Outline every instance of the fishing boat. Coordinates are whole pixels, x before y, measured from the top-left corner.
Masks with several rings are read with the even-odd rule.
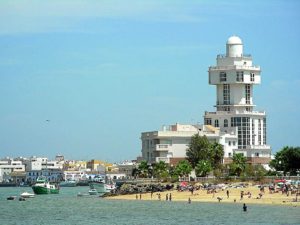
[[[50,184],[48,181],[45,177],[38,177],[35,184],[32,187],[34,193],[37,194],[58,194],[59,192],[59,186],[55,184]]]
[[[109,184],[105,182],[105,177],[100,175],[98,175],[89,181],[90,190],[91,189],[96,189],[98,193],[105,193],[110,192],[115,189],[115,185],[113,183],[109,183]]]

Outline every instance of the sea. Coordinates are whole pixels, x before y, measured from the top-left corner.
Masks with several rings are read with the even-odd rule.
[[[226,203],[209,203],[193,202],[189,205],[187,202],[165,201],[117,200],[104,199],[97,196],[84,195],[80,197],[77,196],[78,193],[88,193],[88,187],[61,187],[60,194],[38,195],[34,198],[23,201],[14,200],[10,201],[6,199],[9,196],[14,195],[18,196],[25,191],[33,193],[30,187],[0,187],[0,225],[39,225],[46,224],[52,225],[57,224],[61,225],[92,224],[119,225],[157,225],[172,224],[177,225],[220,224],[268,224],[272,225],[277,224],[300,224],[300,207],[268,205],[257,205],[249,204],[247,212],[243,212],[241,203],[230,204]]]

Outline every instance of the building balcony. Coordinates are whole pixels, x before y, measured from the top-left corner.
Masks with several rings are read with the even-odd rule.
[[[158,162],[162,161],[166,163],[170,163],[170,158],[166,157],[157,157],[156,156],[155,161]]]
[[[251,54],[244,54],[240,57],[234,57],[237,58],[241,58],[252,59],[252,58]],[[221,54],[217,55],[217,58],[225,58],[228,56],[225,54]]]
[[[255,66],[239,65],[230,65],[228,66],[211,66],[209,67],[209,71],[214,71],[218,70],[216,71],[223,70],[253,70],[260,71],[260,66]]]
[[[268,145],[250,145],[245,147],[247,148],[245,149],[254,150],[269,150],[272,148]]]
[[[209,116],[220,115],[220,116],[225,115],[256,115],[263,116],[265,115],[265,111],[224,111],[208,112],[206,110],[205,115],[205,116]]]
[[[155,145],[155,151],[169,151],[171,145],[167,144],[159,144]]]

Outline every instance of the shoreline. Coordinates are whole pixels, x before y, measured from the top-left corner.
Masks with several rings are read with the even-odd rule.
[[[206,190],[196,190],[192,195],[190,191],[183,191],[181,192],[176,190],[160,192],[154,192],[151,199],[151,193],[132,194],[112,196],[108,196],[103,198],[110,200],[119,200],[142,201],[169,201],[169,194],[173,195],[172,196],[172,201],[179,202],[184,202],[188,203],[189,198],[193,204],[193,202],[202,203],[214,203],[245,204],[271,205],[287,206],[300,207],[300,196],[298,196],[298,201],[296,202],[292,200],[296,198],[296,194],[287,196],[286,194],[278,193],[274,193],[270,194],[268,190],[263,193],[261,198],[259,198],[260,190],[256,187],[248,187],[246,188],[229,188],[224,190],[220,190],[215,193],[210,193],[208,194]],[[245,193],[251,193],[251,195],[244,194],[241,200],[241,194],[242,190]],[[229,191],[229,198],[227,198],[227,190]],[[161,200],[159,200],[158,194],[162,195],[161,196]]]

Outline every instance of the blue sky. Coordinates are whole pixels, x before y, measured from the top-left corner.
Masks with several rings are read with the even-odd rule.
[[[257,106],[256,110],[266,110],[267,116],[268,143],[272,146],[274,152],[286,145],[299,146],[300,78],[299,56],[300,48],[300,1],[168,1],[85,1],[81,0],[39,1],[0,1],[0,157],[11,156],[28,156],[35,155],[53,158],[57,154],[63,154],[69,159],[89,159],[96,158],[114,162],[127,159],[133,159],[141,153],[140,132],[160,129],[163,124],[203,122],[204,111],[213,111],[215,102],[215,87],[208,85],[208,67],[215,64],[216,54],[225,53],[226,40],[233,34],[240,36],[244,44],[244,52],[252,54],[255,65],[260,65],[262,69],[262,84],[254,88],[254,102]]]

